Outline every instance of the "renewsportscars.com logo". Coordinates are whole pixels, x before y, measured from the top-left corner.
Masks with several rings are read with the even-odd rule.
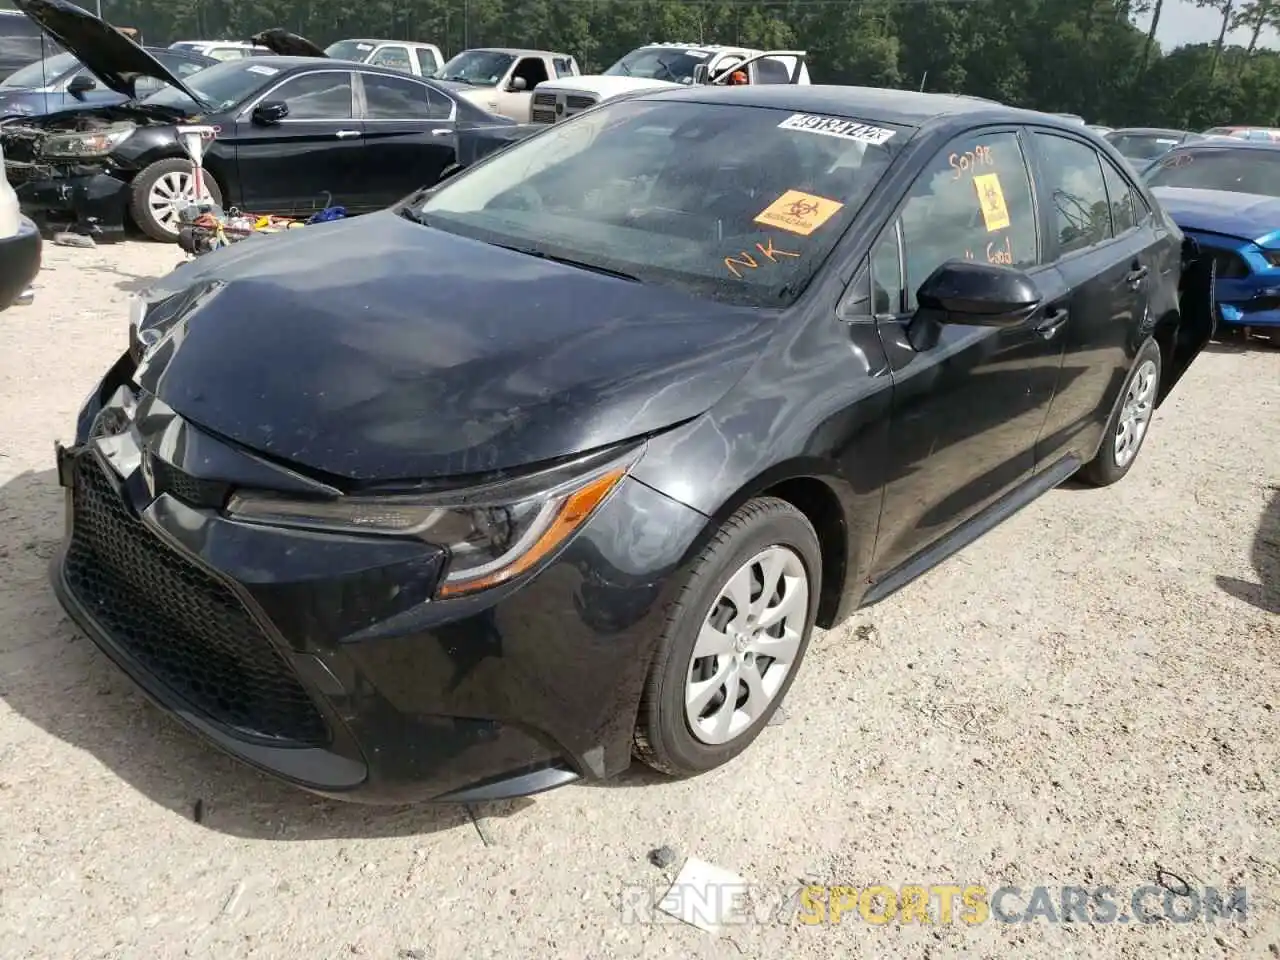
[[[628,923],[688,922],[707,927],[748,924],[823,925],[853,922],[873,925],[1023,923],[1121,924],[1245,922],[1248,913],[1246,889],[1144,885],[1132,889],[1077,885],[991,888],[980,884],[837,885],[798,885],[781,889],[743,883],[677,883],[671,886],[634,885],[623,888],[621,901],[622,921]]]

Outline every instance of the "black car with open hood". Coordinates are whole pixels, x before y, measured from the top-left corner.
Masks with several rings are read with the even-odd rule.
[[[28,215],[41,222],[69,222],[89,234],[119,234],[130,221],[155,240],[178,242],[182,212],[201,195],[219,205],[257,213],[305,217],[333,203],[354,214],[385,208],[417,189],[434,184],[444,170],[457,162],[458,137],[473,128],[485,129],[505,123],[428,80],[373,65],[339,63],[325,57],[263,56],[225,62],[177,80],[150,54],[98,18],[64,0],[20,0],[27,12],[114,89],[132,91],[139,76],[155,76],[170,85],[144,98],[108,107],[77,108],[0,125],[9,176]],[[182,125],[201,125],[212,139],[205,144],[203,189],[197,191],[194,169],[177,133]],[[266,31],[261,38],[284,49],[305,49],[305,42],[284,31]]]
[[[892,90],[767,85],[662,91],[606,103],[513,144],[386,211],[231,246],[178,268],[133,304],[128,347],[81,409],[74,444],[57,452],[70,522],[52,577],[61,603],[92,639],[163,707],[238,758],[312,791],[366,801],[494,799],[620,773],[636,756],[669,775],[705,772],[741,754],[768,723],[802,664],[810,633],[894,592],[1071,475],[1096,486],[1120,481],[1136,460],[1157,407],[1212,333],[1211,271],[1112,148],[1086,128],[1042,114],[967,99]],[[1041,230],[1066,188],[1116,197],[1091,224]]]

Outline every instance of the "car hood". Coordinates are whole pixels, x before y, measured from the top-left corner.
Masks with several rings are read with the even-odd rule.
[[[1264,246],[1280,241],[1280,199],[1259,195],[1213,190],[1171,187],[1154,187],[1151,192],[1181,228],[1221,234],[1250,240]]]
[[[331,478],[353,481],[424,480],[506,470],[587,451],[662,429],[703,413],[733,386],[753,363],[772,330],[777,314],[694,299],[669,289],[633,283],[437,231],[387,212],[250,239],[177,268],[148,293],[151,307],[138,338],[150,343],[138,372],[138,384],[191,422],[264,455]]]
[[[281,28],[270,28],[250,37],[248,42],[268,49],[279,56],[290,56],[328,58],[327,54],[320,48],[305,38]]]
[[[579,92],[596,94],[600,98],[611,97],[646,90],[668,89],[683,86],[677,83],[649,78],[606,75],[585,75],[538,84],[536,92],[559,92],[574,93]]]
[[[178,88],[199,104],[200,100],[187,88],[180,79],[149,53],[122,33],[87,11],[65,0],[14,0],[15,5],[110,88],[132,100],[136,95],[135,84],[140,77],[150,77]]]

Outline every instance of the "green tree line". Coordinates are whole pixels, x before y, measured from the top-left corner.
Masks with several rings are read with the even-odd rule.
[[[104,17],[116,25],[140,28],[149,44],[179,39],[241,39],[265,27],[282,26],[322,44],[348,37],[412,39],[435,43],[449,55],[468,47],[494,45],[546,48],[574,54],[587,71],[603,68],[635,46],[658,40],[806,49],[814,82],[898,87],[973,94],[1039,110],[1078,113],[1091,122],[1113,125],[1164,125],[1193,129],[1228,123],[1280,126],[1280,53],[1260,46],[1259,39],[1280,21],[1280,0],[1195,0],[1216,12],[1220,29],[1203,42],[1166,52],[1154,41],[1166,0],[370,0],[358,5],[335,0],[103,0]],[[1247,45],[1227,45],[1226,34],[1239,30],[1250,39]],[[1134,26],[1141,15],[1151,15],[1150,31]]]

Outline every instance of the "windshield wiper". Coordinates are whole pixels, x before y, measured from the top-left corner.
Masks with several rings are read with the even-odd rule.
[[[640,277],[621,271],[563,256],[553,254],[531,247],[495,243],[492,245],[530,256],[567,265],[634,283],[641,283]]]
[[[475,82],[461,76],[444,76],[446,77],[439,78],[445,81],[456,82],[474,86]]]

